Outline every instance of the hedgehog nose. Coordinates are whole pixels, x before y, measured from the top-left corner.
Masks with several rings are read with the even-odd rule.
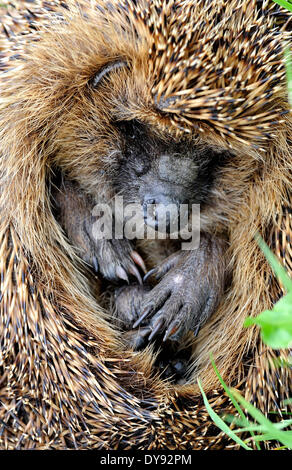
[[[146,224],[152,227],[156,230],[163,232],[170,233],[172,227],[177,227],[178,219],[179,215],[178,206],[173,200],[170,196],[166,195],[158,195],[160,196],[145,198],[143,205],[144,220]]]

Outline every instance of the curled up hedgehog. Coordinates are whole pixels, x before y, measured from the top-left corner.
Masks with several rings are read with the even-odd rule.
[[[210,352],[225,382],[243,391],[245,397],[265,412],[283,410],[283,401],[291,395],[291,370],[276,367],[274,358],[288,355],[285,351],[272,351],[261,343],[257,328],[243,328],[244,319],[271,307],[283,294],[254,238],[258,232],[292,273],[291,227],[291,158],[292,120],[287,97],[283,48],[290,37],[291,13],[269,1],[241,0],[153,1],[105,0],[53,1],[8,1],[0,10],[0,122],[1,184],[0,445],[1,449],[220,449],[232,444],[210,422],[196,381],[199,377],[213,407],[219,413],[232,412],[232,407],[222,391],[210,360]],[[97,204],[112,203],[116,196],[123,196],[123,205],[139,202],[144,211],[144,225],[156,229],[160,207],[185,205],[187,216],[191,205],[200,205],[200,242],[194,250],[181,250],[179,240],[171,240],[172,213],[166,221],[167,240],[95,239],[91,231]]]

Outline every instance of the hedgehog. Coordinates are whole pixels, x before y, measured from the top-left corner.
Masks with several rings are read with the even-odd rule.
[[[283,402],[291,392],[290,369],[276,367],[275,358],[287,359],[287,351],[273,351],[263,344],[256,328],[243,328],[244,319],[272,306],[283,293],[255,240],[255,234],[260,233],[291,274],[292,269],[291,248],[291,146],[292,123],[286,88],[283,48],[290,35],[291,14],[269,1],[145,1],[37,1],[5,2],[1,10],[0,76],[1,228],[1,370],[0,445],[2,449],[174,449],[187,450],[232,448],[232,443],[215,428],[203,404],[197,382],[199,377],[213,409],[220,413],[231,413],[232,407],[221,389],[210,360],[210,352],[225,382],[235,387],[264,412],[277,411],[280,415],[285,408]],[[214,313],[201,327],[196,337],[188,336],[191,354],[183,383],[175,383],[161,376],[155,367],[157,353],[150,342],[141,351],[135,351],[124,343],[122,334],[102,301],[104,283],[85,266],[77,247],[64,230],[54,208],[54,193],[60,173],[75,183],[85,197],[92,197],[95,175],[100,180],[99,156],[112,155],[107,142],[116,135],[112,122],[113,114],[118,121],[135,121],[154,130],[162,139],[171,135],[175,142],[199,142],[228,153],[227,163],[218,172],[212,194],[212,229],[216,238],[224,234],[230,280]],[[151,249],[153,260],[145,258],[148,267],[160,265]],[[104,76],[101,93],[92,86]]]
[[[126,336],[130,346],[141,348],[145,342],[163,337],[162,343],[169,356],[171,348],[170,341],[177,344],[182,342],[187,332],[191,330],[197,335],[200,328],[215,310],[224,289],[226,274],[224,254],[225,243],[223,239],[212,234],[207,222],[214,220],[209,211],[216,212],[212,204],[212,187],[216,185],[216,179],[231,156],[229,152],[219,151],[198,141],[198,139],[178,140],[164,132],[164,139],[154,133],[151,128],[134,119],[127,121],[117,121],[112,116],[112,123],[107,125],[114,137],[108,137],[109,151],[98,159],[98,166],[101,176],[94,174],[91,188],[87,185],[88,197],[78,182],[84,179],[80,168],[77,182],[68,180],[68,176],[61,173],[53,183],[52,200],[53,207],[57,208],[56,216],[72,244],[78,248],[83,260],[93,267],[95,272],[112,286],[121,280],[126,285],[114,289],[114,296],[104,308],[115,314],[111,316],[116,324],[128,332]],[[170,254],[144,276],[144,285],[137,266],[146,271],[145,263],[134,247],[142,248],[146,256],[149,251],[153,260]],[[192,208],[200,203],[202,212],[200,228],[200,240],[197,241],[195,221],[196,213],[192,214]],[[102,69],[97,78],[105,80],[106,75],[125,65],[116,62]],[[155,275],[158,284],[151,289],[146,279]],[[111,229],[118,223],[123,231],[122,236]],[[138,210],[132,221],[131,214],[135,206]],[[190,240],[188,244],[177,236],[182,235]],[[193,231],[184,233],[186,226],[191,229],[194,224]],[[60,153],[62,160],[66,150],[62,147]],[[94,90],[97,90],[98,81],[95,77]],[[136,280],[129,283],[131,275]],[[108,292],[104,283],[103,293]],[[156,239],[156,235],[164,238]]]

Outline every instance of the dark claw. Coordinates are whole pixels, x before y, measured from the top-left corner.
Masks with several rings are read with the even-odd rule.
[[[193,332],[195,338],[196,337],[197,337],[198,334],[200,329],[200,325],[197,325],[195,329],[194,330],[194,334]]]
[[[151,341],[157,334],[160,330],[162,325],[164,324],[163,319],[160,319],[156,324],[148,338],[149,341]]]
[[[174,323],[173,322],[167,330],[164,336],[163,341],[164,342],[171,336],[176,333],[179,328],[179,323],[177,322]]]
[[[95,273],[98,273],[99,269],[99,266],[98,261],[96,257],[97,256],[93,256],[92,261],[92,263]]]
[[[158,268],[154,268],[149,271],[148,272],[144,277],[143,280],[143,282],[146,282],[148,278],[152,276],[155,272],[157,269]]]
[[[152,305],[147,307],[146,307],[142,313],[142,314],[134,324],[133,327],[133,329],[138,327],[147,316],[149,314],[152,309]]]

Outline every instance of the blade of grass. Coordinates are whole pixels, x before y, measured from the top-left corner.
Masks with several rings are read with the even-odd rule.
[[[210,357],[212,365],[219,380],[223,388],[241,417],[244,424],[247,428],[250,424],[247,418],[241,408],[239,404],[236,400],[230,389],[227,386],[223,380],[218,370],[211,354]],[[261,449],[260,448],[256,443],[256,445],[259,451]],[[251,431],[252,436],[253,435],[253,431]]]
[[[287,291],[288,292],[292,292],[292,280],[288,275],[285,268],[283,267],[277,258],[271,251],[268,246],[264,241],[258,233],[255,237],[255,238],[271,266],[277,278],[281,280],[282,283]]]
[[[234,395],[239,402],[257,422],[263,425],[268,433],[273,436],[273,439],[278,441],[287,446],[287,447],[292,449],[292,432],[286,431],[282,431],[277,429],[274,424],[270,421],[256,408],[250,403],[245,400],[240,394],[237,390],[233,390]]]
[[[224,433],[230,437],[237,443],[246,450],[253,450],[243,442],[226,424],[214,411],[210,405],[201,385],[201,383],[199,379],[198,378],[198,383],[203,399],[205,406],[211,418],[218,428],[222,430]]]
[[[235,432],[249,432],[254,431],[259,432],[263,432],[266,430],[265,426],[257,424],[249,424],[249,426],[248,427],[244,427],[242,422],[241,420],[235,421],[237,420],[232,420],[232,415],[224,416],[224,420],[230,423],[234,423],[238,426],[240,426],[240,428],[232,431]],[[292,424],[292,420],[284,420],[278,423],[273,423],[274,426],[279,430],[283,429],[291,424]],[[292,431],[287,431],[287,433],[291,433]]]
[[[278,440],[273,433],[264,433],[266,434],[257,435],[248,439],[249,440],[253,440],[257,442],[263,441],[267,441]],[[286,447],[291,449],[291,447],[286,445]]]
[[[289,1],[285,0],[273,0],[274,2],[275,3],[276,3],[281,6],[289,10],[290,11],[292,11],[292,5]]]

